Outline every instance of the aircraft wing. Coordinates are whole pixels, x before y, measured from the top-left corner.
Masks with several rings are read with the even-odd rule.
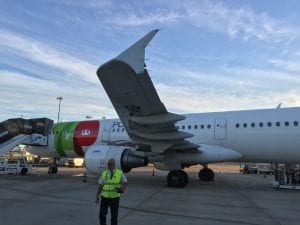
[[[185,119],[184,116],[168,112],[158,95],[149,75],[144,61],[145,57],[145,48],[159,30],[153,30],[146,35],[118,56],[102,65],[97,69],[97,75],[109,97],[117,113],[132,141],[136,144],[146,145],[151,147],[150,151],[158,153],[168,150],[191,150],[195,149],[199,146],[184,140],[193,136],[192,134],[180,131],[175,126],[175,122]]]

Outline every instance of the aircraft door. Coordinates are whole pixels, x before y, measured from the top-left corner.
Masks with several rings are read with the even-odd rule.
[[[104,127],[103,128],[101,137],[101,141],[105,142],[109,142],[110,140],[110,134],[111,128],[113,123],[111,122],[105,121]],[[102,122],[101,123],[102,125]]]
[[[227,139],[227,119],[225,118],[216,118],[215,121],[214,129],[215,135],[215,139],[219,140],[223,140]]]

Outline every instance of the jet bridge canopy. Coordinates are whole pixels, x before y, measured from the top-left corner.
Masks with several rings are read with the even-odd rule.
[[[53,125],[53,120],[46,118],[27,119],[19,118],[15,118],[13,119],[9,119],[4,121],[0,123],[0,155],[2,155],[17,145],[22,144],[29,144],[39,145],[39,143],[34,143],[34,137],[38,136],[42,136],[44,140],[47,140],[47,135]],[[44,141],[45,144],[48,141]]]

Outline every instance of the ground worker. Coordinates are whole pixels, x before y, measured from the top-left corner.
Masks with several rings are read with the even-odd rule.
[[[118,219],[118,211],[119,207],[120,193],[123,193],[126,188],[127,184],[127,179],[121,170],[115,168],[115,159],[109,159],[107,165],[107,169],[103,171],[98,182],[98,185],[96,197],[96,204],[100,203],[99,202],[99,197],[101,193],[101,199],[99,215],[100,225],[106,225],[106,216],[108,212],[108,207],[110,207],[111,217],[111,225],[117,225]]]

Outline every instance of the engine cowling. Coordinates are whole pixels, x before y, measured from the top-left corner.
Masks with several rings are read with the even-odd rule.
[[[85,166],[88,171],[95,174],[100,174],[103,170],[107,168],[107,163],[109,159],[114,159],[116,164],[116,168],[122,169],[124,173],[125,172],[129,172],[132,168],[135,168],[145,166],[148,164],[148,159],[144,156],[136,155],[133,151],[128,148],[119,146],[100,145],[96,145],[89,148],[85,154]]]

